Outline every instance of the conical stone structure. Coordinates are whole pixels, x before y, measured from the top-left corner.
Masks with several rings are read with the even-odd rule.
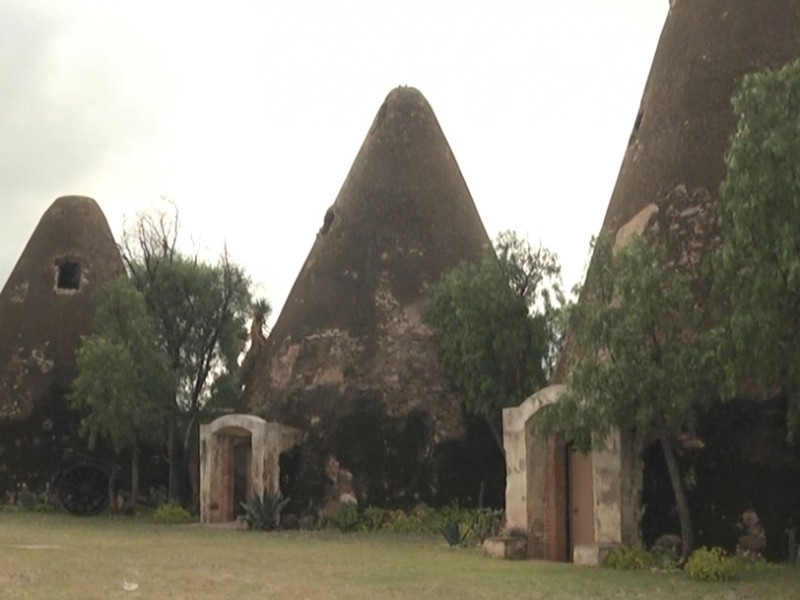
[[[124,273],[122,261],[104,215],[94,199],[77,196],[59,197],[43,215],[0,294],[0,493],[14,492],[24,482],[33,492],[43,487],[57,472],[62,455],[66,449],[81,449],[82,443],[77,438],[77,421],[68,409],[65,396],[75,375],[75,352],[82,336],[91,332],[95,309],[95,292],[100,285]]]
[[[724,155],[736,124],[730,101],[743,74],[768,68],[777,69],[800,55],[800,0],[739,0],[670,0],[671,7],[656,52],[639,110],[603,225],[603,230],[614,232],[624,225],[642,229],[646,220],[642,211],[675,191],[699,194],[707,193],[712,201],[716,198],[724,173]]]
[[[353,473],[356,494],[371,501],[390,503],[414,494],[438,493],[442,480],[436,477],[432,463],[442,444],[465,436],[463,400],[451,387],[438,360],[434,332],[422,321],[426,289],[461,261],[476,261],[490,242],[453,154],[426,99],[415,88],[399,87],[386,96],[334,204],[327,211],[315,241],[272,332],[260,352],[246,390],[251,410],[264,416],[309,431],[309,443],[322,454],[330,454]]]
[[[629,142],[602,228],[622,244],[632,234],[646,232],[665,236],[668,243],[686,252],[701,253],[713,246],[717,234],[711,207],[719,196],[719,188],[725,173],[724,156],[737,123],[730,101],[744,74],[768,68],[777,69],[800,55],[800,0],[672,0]],[[779,415],[780,398],[769,402],[744,402],[726,407],[721,414],[708,415],[698,432],[707,446],[690,457],[698,482],[690,495],[698,544],[727,545],[731,525],[745,509],[755,508],[766,528],[777,536],[791,520],[797,522],[800,481],[797,451],[787,447]],[[648,546],[659,535],[678,529],[672,519],[674,505],[661,458],[656,451],[647,455],[643,500],[648,508],[641,526]],[[785,544],[772,543],[767,551],[776,558],[785,548]],[[631,482],[626,488],[637,498],[638,483]],[[561,362],[558,377],[563,379],[568,359]],[[587,285],[591,287],[591,268]]]

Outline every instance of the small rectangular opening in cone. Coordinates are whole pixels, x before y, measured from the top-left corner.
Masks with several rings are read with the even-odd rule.
[[[62,260],[57,262],[58,271],[56,285],[58,289],[69,290],[80,290],[81,268],[79,263],[73,260]]]

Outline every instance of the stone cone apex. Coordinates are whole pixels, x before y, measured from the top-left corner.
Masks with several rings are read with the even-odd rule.
[[[440,366],[433,332],[423,321],[425,293],[444,273],[463,261],[477,261],[490,242],[456,161],[429,104],[418,90],[402,86],[390,92],[377,114],[335,202],[322,217],[318,235],[264,348],[260,351],[245,387],[250,409],[268,419],[308,430],[326,440],[326,447],[353,474],[355,485],[387,489],[406,477],[415,478],[413,463],[430,462],[436,443],[461,437],[465,430],[461,396],[455,393]],[[370,461],[378,460],[382,450],[360,452],[350,447],[361,442],[367,449],[373,437],[378,445],[405,445],[411,465],[384,465],[388,481],[377,482]],[[395,437],[382,443],[376,436]]]
[[[77,196],[59,197],[43,215],[0,294],[0,442],[4,450],[0,455],[0,492],[8,491],[25,481],[31,487],[37,482],[47,481],[55,472],[64,449],[76,442],[76,423],[67,408],[65,396],[75,375],[75,355],[81,336],[91,332],[95,309],[95,292],[101,284],[125,273],[115,241],[102,211],[93,199]]]
[[[654,58],[639,110],[603,225],[603,230],[614,232],[627,223],[650,204],[659,201],[681,185],[688,191],[705,190],[715,200],[724,174],[724,156],[736,123],[730,100],[744,74],[768,68],[777,69],[800,55],[800,0],[701,0],[673,0]]]
[[[367,334],[375,330],[376,322],[375,293],[379,287],[385,288],[404,306],[421,300],[425,288],[437,281],[442,273],[464,260],[476,260],[489,240],[463,177],[429,104],[420,92],[410,87],[399,87],[390,92],[375,118],[371,127],[337,198],[324,216],[317,238],[276,323],[271,339],[277,341],[288,336],[332,327]]]

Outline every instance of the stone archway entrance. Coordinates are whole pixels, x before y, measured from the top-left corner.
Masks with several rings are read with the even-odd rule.
[[[503,435],[507,469],[506,490],[506,535],[526,536],[528,557],[558,561],[570,560],[583,564],[598,564],[606,548],[618,543],[633,543],[638,541],[639,501],[642,467],[640,458],[618,433],[612,434],[605,443],[584,456],[576,455],[559,435],[546,439],[535,433],[535,417],[542,409],[557,402],[564,389],[564,385],[554,385],[541,390],[517,407],[503,409]]]
[[[279,456],[302,441],[303,431],[249,415],[234,414],[220,417],[211,423],[200,427],[200,445],[201,487],[200,500],[201,523],[212,523],[233,521],[239,512],[240,502],[246,502],[255,494],[262,494],[264,490],[279,492]]]
[[[558,385],[545,388],[527,399],[520,406],[503,410],[503,437],[507,469],[506,488],[506,533],[527,537],[527,555],[532,558],[562,561],[567,559],[567,531],[565,518],[567,497],[565,480],[567,456],[564,441],[558,438],[544,439],[533,434],[532,420],[541,409],[556,402],[563,390],[563,386]]]

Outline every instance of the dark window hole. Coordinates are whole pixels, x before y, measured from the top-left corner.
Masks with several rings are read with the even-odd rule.
[[[74,290],[80,290],[81,268],[77,262],[65,261],[58,266],[58,271],[57,286],[59,289]]]

